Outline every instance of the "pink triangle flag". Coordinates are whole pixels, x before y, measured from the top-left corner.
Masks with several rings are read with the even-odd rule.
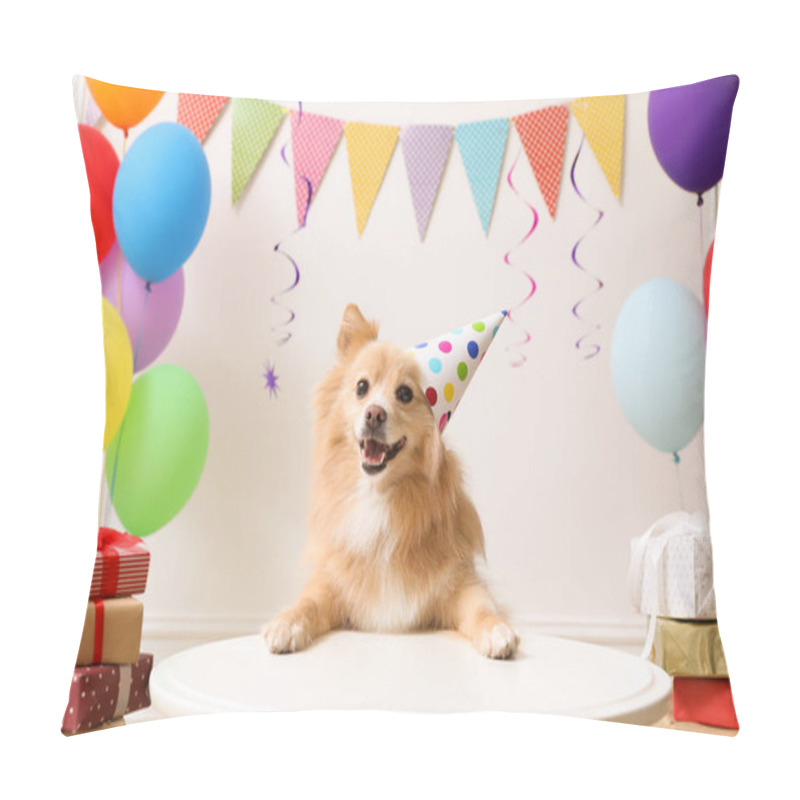
[[[551,217],[555,216],[562,175],[563,159],[569,113],[567,106],[552,106],[515,117],[513,121],[522,143]]]
[[[222,109],[229,98],[221,96],[186,94],[180,93],[178,99],[178,114],[177,121],[190,129],[202,143]]]
[[[437,125],[410,125],[402,128],[400,137],[420,238],[424,239],[449,152],[451,147],[453,132],[451,126]]]
[[[325,173],[342,134],[344,124],[341,120],[300,111],[292,111],[291,116],[292,148],[294,165],[298,224],[303,226],[311,202]]]

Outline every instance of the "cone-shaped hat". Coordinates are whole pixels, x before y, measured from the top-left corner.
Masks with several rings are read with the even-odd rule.
[[[503,310],[417,345],[412,351],[421,368],[423,376],[423,389],[437,421],[441,433],[445,429],[484,356],[506,316],[507,311]]]

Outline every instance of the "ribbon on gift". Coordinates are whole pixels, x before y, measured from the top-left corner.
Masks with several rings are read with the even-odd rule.
[[[716,612],[711,563],[711,548],[707,517],[699,512],[691,514],[683,511],[666,515],[655,522],[643,535],[632,540],[628,583],[631,599],[637,610],[651,616],[642,656],[649,657],[655,636],[655,620],[657,616],[707,619],[715,617]],[[691,585],[692,598],[680,597],[677,606],[675,598],[671,597],[669,575],[670,565],[664,561],[669,546],[682,544],[692,547],[692,577]],[[700,572],[694,560],[695,550],[701,554]],[[648,598],[644,596],[645,584],[650,591]]]
[[[94,624],[93,652],[92,659],[94,663],[102,663],[104,631],[105,611],[104,603],[102,599],[92,601],[95,611]]]
[[[126,532],[121,532],[111,528],[99,527],[97,551],[100,556],[100,586],[98,594],[102,597],[114,597],[118,592],[119,587],[121,554],[132,550],[142,544],[142,540]]]
[[[114,713],[115,718],[121,717],[127,709],[129,703],[132,680],[132,664],[123,664],[119,665],[120,675],[117,700]]]

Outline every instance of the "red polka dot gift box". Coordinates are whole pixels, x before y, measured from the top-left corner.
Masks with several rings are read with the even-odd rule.
[[[152,654],[142,653],[134,664],[98,664],[75,669],[72,680],[67,708],[62,723],[62,732],[66,734],[79,733],[104,727],[110,721],[120,719],[123,715],[150,706],[149,679],[153,664]]]
[[[140,594],[145,591],[150,559],[150,553],[141,539],[124,532],[105,527],[99,529],[96,557],[89,597],[90,599],[119,597]]]

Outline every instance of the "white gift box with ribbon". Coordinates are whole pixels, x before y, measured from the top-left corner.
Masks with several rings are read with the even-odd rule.
[[[716,614],[711,543],[707,516],[699,512],[693,513],[682,511],[666,515],[653,524],[643,535],[632,540],[630,568],[628,579],[632,602],[640,612],[647,615],[687,619],[716,619]]]

